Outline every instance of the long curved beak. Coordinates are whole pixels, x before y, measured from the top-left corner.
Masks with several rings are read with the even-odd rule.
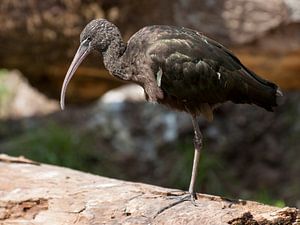
[[[63,83],[61,91],[60,101],[60,105],[62,110],[64,109],[65,105],[64,100],[65,102],[65,95],[67,87],[67,86],[77,69],[81,63],[86,57],[90,52],[90,45],[85,42],[87,41],[83,41],[80,45],[76,53],[68,70]]]

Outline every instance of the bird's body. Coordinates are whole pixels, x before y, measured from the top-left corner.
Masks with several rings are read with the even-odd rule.
[[[137,83],[143,87],[145,91],[146,99],[152,102],[157,102],[178,110],[186,111],[195,115],[203,114],[211,120],[213,109],[219,104],[227,101],[231,101],[235,103],[244,103],[255,104],[271,112],[276,105],[276,99],[277,87],[276,85],[261,78],[245,67],[241,63],[231,52],[220,44],[198,32],[193,30],[181,27],[155,25],[151,26],[145,27],[133,35],[125,46],[124,51],[118,59],[119,63],[113,64],[119,66],[119,68],[110,69],[110,65],[106,66],[112,74],[123,79]],[[122,77],[117,75],[120,67],[127,74]],[[109,58],[109,63],[114,62]]]
[[[215,107],[223,102],[230,101],[237,103],[244,103],[255,104],[271,112],[276,105],[276,97],[282,94],[275,84],[261,78],[247,68],[227,49],[217,42],[196,31],[187,28],[161,25],[149,26],[143,28],[133,35],[127,43],[124,42],[118,29],[115,25],[104,19],[92,20],[83,30],[80,37],[80,46],[67,73],[61,92],[61,107],[64,108],[64,100],[67,84],[84,58],[89,54],[91,50],[95,50],[102,54],[105,67],[114,76],[120,79],[136,83],[143,87],[148,101],[160,103],[168,106],[173,109],[184,111],[192,115],[192,119],[195,135],[194,141],[195,153],[191,180],[189,190],[190,200],[194,201],[195,193],[194,188],[202,143],[202,136],[196,120],[200,113],[212,120],[212,112]]]

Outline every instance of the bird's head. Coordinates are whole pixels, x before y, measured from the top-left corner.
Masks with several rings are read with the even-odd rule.
[[[74,57],[65,77],[62,88],[61,92],[61,96],[60,103],[62,109],[64,109],[64,102],[66,90],[68,84],[74,74],[81,63],[91,51],[95,50],[101,53],[105,52],[108,48],[113,40],[121,37],[120,33],[118,29],[115,25],[104,19],[96,19],[88,23],[81,33],[80,36],[80,45]]]
[[[106,51],[109,46],[116,36],[120,37],[121,36],[118,29],[115,25],[108,21],[104,19],[95,19],[88,23],[81,33],[80,36],[80,46],[84,46],[88,51],[93,50],[95,50],[101,53]]]

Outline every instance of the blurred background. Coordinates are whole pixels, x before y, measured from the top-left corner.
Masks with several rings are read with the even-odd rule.
[[[10,155],[23,155],[34,160],[73,168],[105,176],[187,190],[189,183],[193,157],[192,126],[189,116],[183,113],[173,112],[162,106],[145,103],[142,90],[138,87],[122,83],[110,76],[104,68],[100,57],[96,54],[90,55],[80,67],[68,87],[67,96],[67,110],[60,111],[58,101],[63,78],[79,43],[79,34],[86,24],[94,18],[106,18],[116,24],[126,40],[136,31],[146,25],[161,24],[184,26],[198,30],[222,43],[233,51],[245,65],[263,77],[277,83],[285,94],[274,114],[254,106],[227,103],[215,111],[215,120],[211,124],[202,118],[199,122],[205,139],[196,191],[228,197],[249,199],[278,206],[300,206],[300,21],[300,2],[296,0],[274,0],[270,1],[250,0],[105,0],[94,1],[72,0],[25,0],[21,1],[9,0],[1,0],[0,7],[0,153],[6,153]]]

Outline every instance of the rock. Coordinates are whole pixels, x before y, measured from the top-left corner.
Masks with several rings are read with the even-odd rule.
[[[132,84],[128,84],[130,85],[125,85],[121,87],[111,90],[103,95],[100,100],[99,103],[110,104],[126,102],[137,102],[146,101],[143,88],[138,85]]]
[[[289,207],[281,208],[274,207],[250,201],[225,199],[221,197],[202,194],[197,194],[197,201],[198,207],[193,206],[190,202],[184,202],[176,205],[158,214],[159,210],[173,202],[167,195],[183,193],[179,190],[168,189],[150,185],[106,178],[73,170],[44,164],[34,165],[25,161],[23,163],[18,160],[7,161],[7,155],[2,162],[3,155],[0,155],[0,170],[1,174],[0,181],[0,224],[31,224],[35,225],[60,224],[147,224],[197,224],[201,221],[201,225],[212,224],[221,225],[230,224],[234,225],[243,224],[255,224],[259,225],[268,224],[272,225],[283,224],[299,224],[300,218],[300,213],[298,209]]]
[[[48,98],[28,84],[27,80],[18,72],[18,71],[4,71],[0,73],[0,97],[0,115],[1,119],[14,119],[24,117],[39,116],[51,113],[58,110],[59,106],[57,101],[48,99]]]
[[[51,97],[58,98],[64,75],[78,45],[79,33],[88,21],[94,18],[105,17],[115,23],[120,29],[126,40],[141,27],[152,24],[167,24],[185,26],[199,30],[229,47],[240,57],[242,62],[260,75],[277,83],[285,90],[299,89],[300,85],[299,73],[300,35],[299,5],[297,0],[274,0],[271,5],[267,1],[237,0],[208,0],[204,1],[188,0],[164,1],[154,0],[150,2],[146,0],[138,1],[111,1],[103,0],[99,2],[71,1],[67,0],[57,1],[35,1],[25,0],[21,3],[17,1],[2,0],[0,11],[0,67],[20,69],[34,86]],[[77,72],[77,76],[71,81],[67,94],[67,101],[75,103],[89,102],[96,99],[107,91],[123,84],[109,76],[103,66],[101,57],[95,55],[89,57]]]
[[[167,109],[167,108],[156,105],[143,103],[144,97],[144,92],[138,85],[126,85],[125,86],[109,91],[95,104],[90,112],[91,113],[86,124],[88,130],[92,130],[94,132],[101,131],[101,138],[107,139],[112,144],[114,149],[119,152],[120,156],[124,157],[128,156],[132,157],[133,155],[143,161],[154,161],[157,157],[157,152],[160,147],[177,139],[182,131],[191,128],[190,120],[186,114],[175,113]]]

